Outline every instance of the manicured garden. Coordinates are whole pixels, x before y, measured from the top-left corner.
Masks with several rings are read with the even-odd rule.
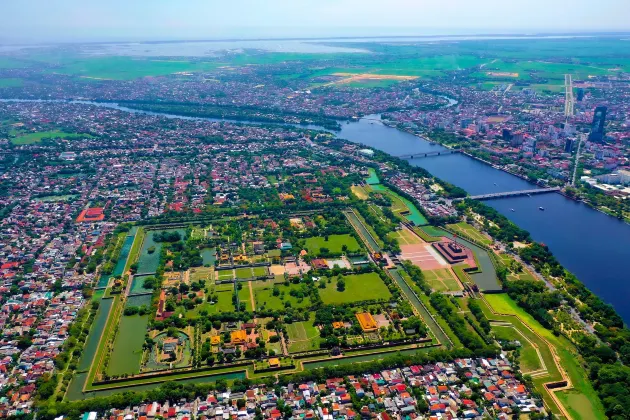
[[[345,283],[345,287],[343,291],[338,291],[337,278],[332,278],[331,282],[326,284],[325,289],[319,288],[319,294],[324,304],[339,304],[356,302],[374,300],[389,300],[391,297],[391,293],[383,281],[377,273],[367,273],[363,274],[357,274],[342,276]],[[321,278],[319,282],[327,282],[327,278]]]
[[[321,236],[306,238],[305,243],[305,247],[311,255],[319,256],[324,253],[321,252],[322,248],[327,249],[329,254],[336,255],[340,255],[346,253],[354,253],[359,252],[361,248],[356,239],[351,234],[344,234],[340,235],[331,235],[326,238]]]
[[[288,307],[299,308],[305,308],[310,306],[311,302],[309,297],[303,290],[303,286],[299,284],[289,284],[288,286],[283,283],[262,282],[258,281],[252,284],[255,297],[256,306],[257,310],[271,309],[272,310],[281,310]]]

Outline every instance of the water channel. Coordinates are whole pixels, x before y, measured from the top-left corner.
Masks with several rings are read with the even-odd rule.
[[[584,204],[566,198],[559,194],[554,193],[486,201],[493,207],[520,226],[530,232],[534,240],[545,243],[564,266],[573,273],[592,291],[608,303],[612,304],[626,322],[630,322],[630,306],[625,304],[630,296],[630,276],[624,264],[630,260],[630,225],[590,208]],[[536,188],[531,183],[461,154],[451,154],[410,160],[412,164],[423,167],[437,177],[463,188],[472,195],[479,194],[511,191]],[[371,115],[357,121],[341,122],[341,131],[335,133],[338,137],[378,149],[395,156],[443,150],[443,147],[416,136],[381,124],[379,115]],[[71,101],[131,112],[194,120],[229,121],[217,119],[188,117],[135,110],[112,103],[104,103],[85,101]],[[298,126],[302,128],[323,129],[318,126]],[[1,103],[15,100],[0,99]],[[246,121],[231,121],[237,123],[249,123]],[[544,207],[544,212],[538,209]]]

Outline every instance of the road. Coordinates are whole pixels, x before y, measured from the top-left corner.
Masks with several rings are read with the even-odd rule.
[[[582,143],[584,139],[584,135],[581,135],[579,140],[578,143],[575,160],[573,172],[571,185],[574,186],[576,185],[577,170],[578,170],[580,156],[581,148]]]
[[[565,117],[568,118],[574,116],[574,102],[572,82],[572,76],[569,74],[565,74]]]

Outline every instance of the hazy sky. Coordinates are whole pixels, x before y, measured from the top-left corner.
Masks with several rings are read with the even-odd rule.
[[[630,31],[630,0],[320,0],[0,0],[0,42],[29,42],[196,39],[229,38],[408,35],[443,34],[603,31]]]

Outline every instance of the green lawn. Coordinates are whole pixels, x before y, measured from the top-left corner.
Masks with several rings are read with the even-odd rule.
[[[267,276],[269,272],[268,273],[268,268],[264,266],[259,266],[261,267],[253,267],[252,269],[254,277],[258,277]]]
[[[269,309],[274,310],[281,310],[285,308],[285,303],[289,302],[291,307],[296,308],[303,308],[310,307],[311,303],[310,299],[306,293],[302,292],[303,296],[302,298],[296,297],[290,294],[292,290],[301,291],[303,285],[297,284],[290,284],[286,286],[282,283],[275,283],[258,281],[251,284],[253,285],[256,305],[257,310]],[[280,293],[278,296],[273,296],[273,291],[274,287],[277,287]]]
[[[23,80],[18,78],[0,78],[0,88],[21,87],[23,84]]]
[[[130,80],[148,76],[161,76],[181,72],[190,72],[211,70],[217,67],[219,63],[193,62],[186,60],[177,61],[173,60],[163,60],[127,57],[123,56],[109,56],[107,57],[64,57],[61,67],[53,70],[53,72],[63,74],[95,79]]]
[[[218,290],[217,288],[216,295],[219,301],[212,304],[207,302],[202,304],[198,306],[199,310],[202,309],[207,309],[208,313],[227,312],[234,312],[234,306],[232,303],[233,288],[230,284],[231,288],[228,290]]]
[[[387,300],[391,298],[391,293],[387,287],[376,273],[368,273],[364,274],[358,274],[343,276],[345,283],[345,289],[342,293],[337,290],[337,281],[335,277],[329,285],[324,277],[320,281],[326,281],[326,289],[318,289],[319,294],[324,304],[338,304],[382,299]]]
[[[356,239],[349,234],[343,234],[341,235],[330,235],[327,242],[325,238],[320,236],[307,238],[305,241],[305,247],[311,255],[320,255],[320,248],[327,248],[329,252],[335,255],[341,255],[343,252],[342,248],[345,244],[347,248],[347,252],[352,253],[359,252],[361,249]]]
[[[16,136],[11,138],[11,142],[16,145],[26,145],[40,142],[44,139],[48,138],[50,139],[54,138],[71,139],[82,139],[92,137],[87,134],[68,133],[61,131],[57,130],[32,133],[25,133],[13,130],[10,134]]]
[[[492,244],[492,240],[491,240],[482,234],[470,224],[463,222],[459,222],[459,223],[447,225],[450,229],[457,233],[461,234],[465,237],[469,237],[483,244],[488,245]]]
[[[235,270],[236,276],[239,279],[248,279],[252,277],[253,276],[251,267],[247,267],[245,268],[238,268]]]
[[[312,323],[310,320],[305,322],[295,322],[291,324],[287,324],[286,327],[288,335],[288,349],[290,353],[302,352],[309,350],[314,350],[319,348],[318,344],[320,332]]]
[[[447,291],[458,291],[462,289],[459,283],[452,273],[449,268],[443,268],[441,269],[431,270],[427,270],[423,271],[424,276],[427,283],[431,286],[433,290],[440,292]]]
[[[541,361],[536,350],[533,346],[516,328],[501,326],[493,326],[492,329],[495,333],[497,340],[506,340],[510,341],[517,340],[523,345],[520,348],[520,355],[519,360],[522,373],[527,373],[542,369]]]
[[[143,350],[142,347],[148,323],[148,316],[136,316],[121,316],[119,324],[119,329],[116,336],[112,353],[110,358],[107,372],[110,376],[117,375],[139,373],[140,364]]]
[[[546,339],[557,351],[562,365],[567,372],[575,389],[573,392],[581,395],[581,397],[572,396],[573,400],[578,400],[590,406],[581,413],[592,413],[593,418],[602,419],[606,418],[603,407],[599,398],[588,378],[585,370],[580,364],[574,347],[564,336],[556,337],[551,331],[546,329],[505,294],[489,294],[484,296],[495,311],[504,314],[518,315],[521,320],[526,323],[527,327],[521,324],[515,317],[503,317],[488,313],[485,305],[481,305],[489,319],[501,319],[512,323],[522,333],[539,345],[539,349],[550,375],[546,377],[534,377],[534,382],[539,391],[544,392],[543,384],[551,380],[559,379],[560,375],[553,363],[553,356],[547,346],[534,334],[530,332],[527,326]],[[553,409],[554,403],[546,396],[545,400]]]
[[[238,291],[238,295],[240,303],[246,305],[246,310],[248,311],[252,311],[251,296],[249,287],[247,283],[245,282],[246,283],[242,283],[242,289]]]
[[[234,278],[233,271],[231,270],[222,270],[217,272],[218,274],[218,280],[230,280]]]

